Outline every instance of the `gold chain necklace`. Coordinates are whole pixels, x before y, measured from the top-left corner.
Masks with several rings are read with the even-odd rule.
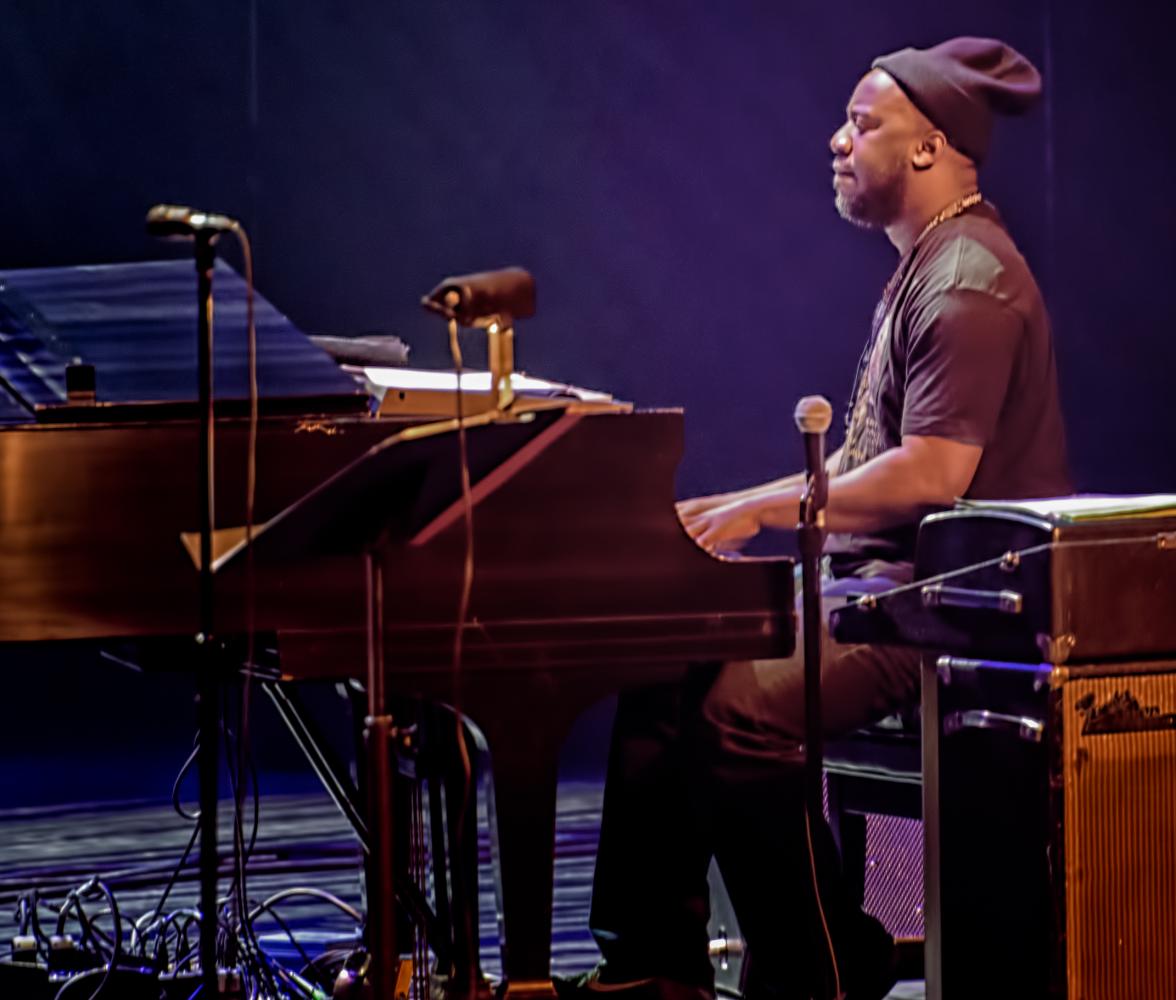
[[[882,299],[884,315],[889,312],[893,297],[906,275],[919,245],[929,233],[942,223],[960,215],[983,200],[982,194],[977,190],[958,199],[947,206],[929,220],[901,258],[894,272],[884,288]]]
[[[956,200],[938,213],[927,223],[913,243],[910,252],[935,228],[942,223],[963,213],[984,199],[982,194],[977,190]]]

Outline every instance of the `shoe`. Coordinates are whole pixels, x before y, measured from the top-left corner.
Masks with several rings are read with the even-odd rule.
[[[863,913],[850,955],[851,961],[847,969],[843,968],[845,995],[846,1000],[882,1000],[890,993],[897,981],[897,953],[893,937],[876,918]]]
[[[577,976],[568,978],[553,975],[553,985],[560,1000],[715,1000],[715,992],[706,988],[658,976],[635,978],[621,976],[609,969],[607,963],[602,962],[594,968]]]

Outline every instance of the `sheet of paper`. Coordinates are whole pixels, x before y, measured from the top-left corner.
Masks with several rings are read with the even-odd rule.
[[[375,386],[383,389],[408,390],[455,391],[457,386],[456,374],[452,371],[373,367],[363,368],[365,377]],[[511,375],[511,386],[518,394],[555,395],[572,396],[584,401],[608,401],[612,398],[609,394],[543,379],[516,372]],[[490,388],[490,373],[485,371],[467,371],[462,373],[461,386],[463,392],[488,393]]]
[[[1151,517],[1176,516],[1176,494],[1109,495],[1105,494],[1082,494],[1069,496],[1020,500],[1001,500],[983,501],[962,499],[956,502],[958,507],[981,510],[989,509],[1018,511],[1058,521],[1075,521],[1133,517]]]

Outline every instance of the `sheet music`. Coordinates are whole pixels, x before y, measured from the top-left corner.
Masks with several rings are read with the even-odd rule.
[[[1123,518],[1176,516],[1176,494],[1113,495],[1109,494],[1082,494],[1070,496],[1017,500],[977,500],[959,499],[956,507],[974,510],[1002,510],[1020,512],[1057,521],[1069,522]]]
[[[455,392],[458,379],[453,371],[415,369],[398,367],[369,367],[363,369],[364,375],[372,385],[382,390],[393,389],[402,391],[419,390]],[[515,392],[524,395],[546,395],[569,396],[588,402],[606,402],[612,399],[611,394],[547,380],[515,372],[511,376],[511,385]],[[486,371],[464,371],[461,378],[462,392],[485,393],[490,392],[490,373]]]

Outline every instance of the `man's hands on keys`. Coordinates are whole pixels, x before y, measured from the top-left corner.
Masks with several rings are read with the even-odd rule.
[[[677,505],[677,513],[686,531],[695,542],[713,554],[736,554],[744,544],[761,530],[762,499],[742,493],[729,493],[680,501]]]

